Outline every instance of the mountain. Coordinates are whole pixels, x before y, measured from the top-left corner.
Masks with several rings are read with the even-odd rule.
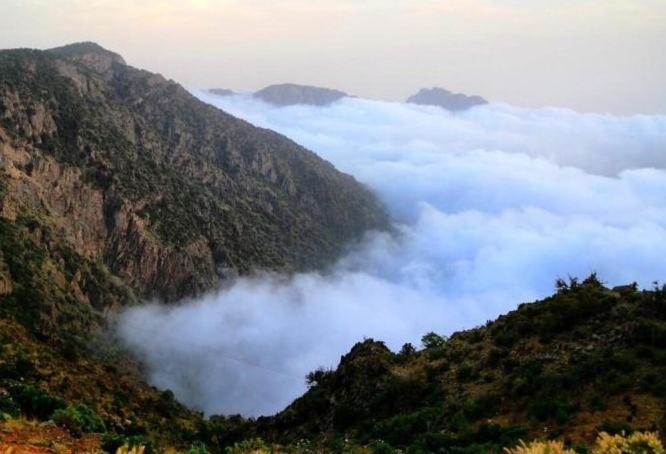
[[[221,88],[213,88],[206,90],[209,92],[216,95],[221,96],[231,96],[235,94],[233,90]]]
[[[372,194],[350,176],[337,171],[331,164],[279,134],[253,126],[197,100],[182,87],[162,76],[130,67],[119,56],[90,42],[47,51],[13,50],[0,52],[0,138],[2,158],[3,192],[0,219],[16,228],[27,221],[39,233],[47,229],[73,252],[102,267],[140,297],[173,300],[212,289],[220,277],[262,269],[291,271],[317,268],[333,260],[347,243],[369,229],[386,227],[386,215]]]
[[[416,104],[438,106],[451,111],[458,111],[465,110],[478,105],[483,105],[489,103],[480,96],[469,96],[457,93],[453,93],[443,88],[434,87],[430,89],[423,88],[417,93],[409,97],[406,102]]]
[[[349,95],[341,91],[325,88],[311,86],[291,84],[279,84],[268,86],[254,93],[253,96],[273,105],[281,107],[300,104],[307,105],[324,106],[332,103]]]
[[[263,270],[294,271],[319,268],[331,262],[367,230],[387,227],[387,216],[373,195],[363,186],[311,152],[275,132],[255,127],[196,99],[181,86],[159,75],[128,66],[120,56],[93,43],[80,43],[45,51],[22,49],[0,51],[0,421],[20,415],[36,418],[56,417],[75,431],[99,429],[101,420],[109,433],[127,436],[149,435],[176,445],[186,444],[201,424],[201,415],[176,403],[171,392],[161,392],[143,383],[141,370],[104,330],[119,308],[152,299],[174,301],[211,290],[227,277]],[[167,420],[171,431],[161,430]]]

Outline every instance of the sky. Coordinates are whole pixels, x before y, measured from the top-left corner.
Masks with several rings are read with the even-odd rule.
[[[337,88],[362,97],[385,100],[402,100],[422,87],[440,86],[454,91],[481,95],[492,101],[530,107],[557,106],[588,112],[623,114],[666,113],[666,0],[216,0],[0,0],[0,48],[30,47],[47,48],[79,41],[94,41],[123,55],[129,64],[163,74],[191,88],[215,87],[254,90],[273,83],[289,82]]]

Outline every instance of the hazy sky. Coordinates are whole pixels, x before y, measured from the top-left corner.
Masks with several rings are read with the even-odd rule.
[[[483,95],[491,100],[529,106],[556,105],[587,111],[623,113],[666,113],[666,0],[246,0],[0,0],[0,47],[48,47],[89,39],[122,54],[130,64],[159,72],[191,87],[226,87],[236,89],[255,89],[275,82],[292,82],[334,87],[365,97],[399,101],[423,86],[441,86],[457,91]]]

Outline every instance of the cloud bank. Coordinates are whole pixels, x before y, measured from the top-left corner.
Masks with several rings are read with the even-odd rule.
[[[174,307],[149,305],[124,312],[119,325],[120,335],[145,363],[154,386],[172,389],[180,400],[207,413],[240,413],[254,416],[278,412],[305,389],[303,375],[319,366],[334,366],[342,354],[363,337],[383,338],[394,349],[406,342],[417,343],[421,335],[430,330],[445,333],[478,325],[527,301],[551,294],[555,277],[584,276],[595,270],[610,286],[636,281],[644,287],[666,276],[666,116],[619,117],[583,114],[561,109],[525,109],[493,104],[454,114],[435,108],[348,98],[325,108],[298,106],[277,109],[246,96],[218,97],[195,91],[201,99],[257,125],[277,130],[321,155],[375,190],[393,216],[399,236],[372,233],[330,272],[241,279],[217,293]]]

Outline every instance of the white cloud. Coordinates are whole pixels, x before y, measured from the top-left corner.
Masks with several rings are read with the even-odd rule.
[[[480,324],[526,301],[550,294],[556,276],[585,275],[595,270],[611,285],[637,281],[643,286],[666,278],[666,170],[666,116],[621,117],[584,115],[561,109],[529,110],[494,104],[454,115],[435,108],[348,99],[327,108],[301,106],[277,109],[243,96],[220,98],[197,92],[201,98],[254,123],[280,131],[313,150],[373,188],[388,206],[400,233],[396,238],[374,232],[330,273],[242,279],[217,294],[172,308],[153,305],[127,311],[119,328],[123,337],[147,364],[154,385],[172,389],[182,401],[211,413],[269,414],[282,408],[304,389],[303,375],[318,366],[334,366],[340,355],[365,336],[385,339],[393,349],[431,330],[446,333]]]

